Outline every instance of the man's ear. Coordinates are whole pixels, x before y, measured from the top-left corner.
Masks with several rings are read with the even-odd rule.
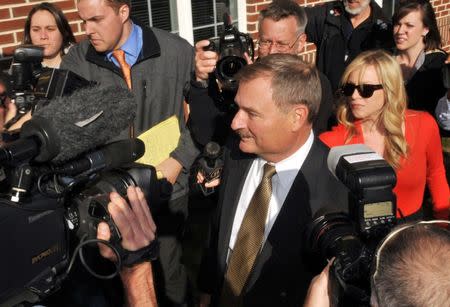
[[[307,37],[308,36],[304,33],[302,33],[299,37],[297,43],[297,54],[298,54],[302,53],[306,43]]]
[[[291,121],[292,125],[292,129],[293,131],[297,131],[303,127],[308,121],[309,110],[308,109],[306,105],[302,104],[297,104],[299,105],[294,106],[291,112],[290,111],[289,120]]]
[[[126,22],[129,19],[130,15],[130,7],[128,5],[124,4],[125,5],[120,6],[118,13],[122,20],[122,22]]]

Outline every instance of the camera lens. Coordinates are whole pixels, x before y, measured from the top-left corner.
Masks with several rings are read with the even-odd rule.
[[[222,79],[226,81],[234,81],[234,75],[242,68],[247,64],[244,58],[235,56],[229,56],[224,58],[218,62],[217,69],[217,70],[221,80]]]

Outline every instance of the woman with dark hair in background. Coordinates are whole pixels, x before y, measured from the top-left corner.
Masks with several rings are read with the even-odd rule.
[[[425,112],[407,110],[406,95],[401,70],[395,59],[382,50],[375,50],[362,53],[353,60],[345,70],[341,80],[341,86],[342,98],[338,108],[337,115],[339,123],[332,131],[321,134],[320,139],[326,144],[331,147],[347,144],[365,144],[380,155],[396,170],[397,182],[393,190],[397,197],[397,218],[421,219],[423,215],[422,207],[425,185],[429,188],[433,204],[433,214],[435,218],[449,219],[449,189],[445,174],[438,126],[433,117]]]
[[[66,54],[71,45],[76,43],[74,36],[67,19],[61,10],[51,3],[44,2],[34,6],[30,11],[25,22],[23,43],[44,47],[44,56],[42,62],[43,67],[55,68],[59,68],[63,55]],[[0,116],[0,121],[1,127],[16,116],[17,110],[15,103],[7,103],[1,107]],[[31,112],[24,115],[7,130],[15,130],[20,128],[24,122],[31,118]]]
[[[406,90],[408,98],[408,108],[418,110],[425,110],[434,116],[434,112],[438,101],[446,92],[442,80],[442,68],[448,55],[441,49],[441,37],[437,25],[435,14],[433,8],[428,0],[402,0],[399,5],[393,16],[393,32],[396,48],[394,55],[401,68],[403,77],[405,81]]]
[[[43,66],[54,68],[58,68],[61,62],[63,55],[67,53],[69,47],[73,44],[75,44],[75,39],[67,19],[61,10],[51,3],[44,2],[34,6],[29,13],[25,23],[24,34],[24,43],[40,46],[44,48],[44,53]]]

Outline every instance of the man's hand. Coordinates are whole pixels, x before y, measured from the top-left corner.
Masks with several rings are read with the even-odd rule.
[[[111,192],[110,197],[111,202],[108,205],[108,210],[111,215],[121,234],[122,238],[122,247],[127,250],[131,251],[135,251],[149,245],[155,239],[156,227],[151,214],[146,200],[143,193],[139,187],[128,187],[127,194],[129,203],[116,192]],[[108,241],[110,238],[110,231],[109,226],[103,222],[98,225],[97,234],[97,238]],[[104,257],[112,261],[117,261],[115,253],[110,248],[103,244],[99,244],[100,253]]]
[[[146,200],[143,193],[139,187],[128,187],[127,191],[127,195],[129,203],[116,192],[111,192],[110,197],[111,202],[108,205],[108,210],[122,235],[122,247],[130,251],[135,251],[147,246],[155,239],[156,227],[151,214]],[[150,262],[143,262],[130,267],[123,267],[120,273],[124,288],[127,306],[147,306],[152,307],[157,306],[157,303],[153,280],[152,267]],[[108,226],[105,222],[98,224],[97,235],[97,239],[110,240],[110,231]],[[112,261],[117,261],[116,256],[112,250],[103,244],[99,244],[100,253],[104,257]]]
[[[200,295],[199,302],[199,307],[206,307],[210,306],[211,300],[211,295],[205,293],[201,293]]]
[[[2,108],[0,123],[1,123],[1,127],[3,128],[5,124],[6,123],[17,115],[17,107],[14,102],[7,98],[5,102],[5,107]],[[29,111],[29,112],[25,114],[15,123],[10,127],[7,129],[12,131],[13,130],[20,129],[23,124],[27,121],[31,119],[31,111]]]
[[[329,271],[333,260],[328,263],[328,264],[320,274],[314,277],[310,284],[307,295],[305,300],[304,307],[330,307],[331,305],[329,291],[328,292]]]
[[[207,40],[202,40],[197,42],[195,46],[195,72],[197,81],[208,80],[208,74],[214,71],[218,60],[218,55],[216,52],[203,50],[203,48],[209,46],[210,42]]]
[[[169,157],[169,158],[163,161],[155,167],[157,171],[161,171],[163,175],[171,184],[175,183],[182,169],[182,166],[178,161],[171,157]]]
[[[217,178],[213,180],[208,182],[205,182],[204,185],[207,188],[212,188],[217,187],[220,183],[220,178]],[[205,178],[202,172],[199,171],[197,174],[197,183],[202,185],[205,180]]]

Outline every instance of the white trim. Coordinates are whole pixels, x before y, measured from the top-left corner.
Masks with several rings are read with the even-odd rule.
[[[185,39],[193,45],[194,41],[193,31],[192,14],[191,0],[177,0],[177,13],[178,23],[179,35]]]
[[[246,0],[237,0],[237,5],[238,21],[238,25],[239,31],[246,33],[248,32],[247,29],[247,7]]]

